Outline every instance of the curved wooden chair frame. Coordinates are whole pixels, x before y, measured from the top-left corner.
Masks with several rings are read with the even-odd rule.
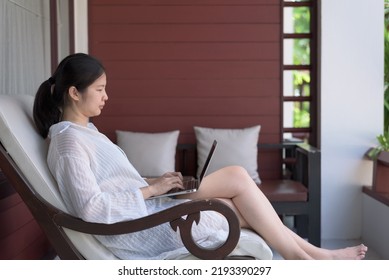
[[[58,255],[60,259],[85,259],[82,255],[74,246],[64,231],[65,228],[85,233],[99,235],[112,235],[130,233],[143,230],[168,222],[175,231],[179,230],[183,243],[190,253],[201,259],[224,259],[231,253],[238,243],[240,234],[240,228],[238,218],[232,209],[224,203],[219,200],[214,199],[210,200],[200,200],[190,201],[165,210],[139,219],[112,224],[89,223],[68,214],[47,203],[40,195],[36,193],[2,145],[0,145],[0,168],[21,197],[32,213],[34,217],[42,228]],[[216,248],[204,248],[198,245],[193,239],[191,231],[193,224],[200,222],[200,211],[215,211],[220,213],[227,219],[229,226],[229,233],[225,242]]]

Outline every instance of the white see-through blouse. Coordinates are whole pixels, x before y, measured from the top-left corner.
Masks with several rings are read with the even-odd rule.
[[[111,223],[139,218],[186,201],[181,199],[164,198],[148,200],[144,200],[140,188],[147,186],[147,182],[143,179],[126,157],[122,150],[104,135],[100,133],[92,123],[85,127],[69,122],[61,122],[51,127],[49,133],[50,143],[47,160],[51,172],[57,181],[60,192],[70,213],[90,222]],[[159,226],[139,232],[129,234],[112,236],[95,236],[98,240],[117,256],[122,259],[159,259],[170,258],[182,253],[187,252],[182,243],[178,233],[172,230],[169,224],[165,223]],[[201,217],[201,222],[198,226],[194,226],[193,236],[202,246],[211,246],[226,239],[227,224],[224,218],[213,212],[204,212]]]

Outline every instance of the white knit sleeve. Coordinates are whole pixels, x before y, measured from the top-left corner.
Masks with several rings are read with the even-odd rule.
[[[139,188],[133,188],[129,187],[119,191],[113,187],[113,191],[102,191],[96,180],[96,178],[89,166],[89,162],[83,158],[79,158],[70,156],[62,157],[57,161],[54,176],[58,183],[62,195],[67,205],[71,206],[69,210],[82,219],[90,222],[113,223],[120,221],[135,219],[147,215],[146,205],[142,194]]]

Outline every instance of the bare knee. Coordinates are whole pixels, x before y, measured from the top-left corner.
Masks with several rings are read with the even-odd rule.
[[[247,183],[252,181],[252,180],[246,169],[240,166],[235,165],[233,166],[229,166],[222,169],[225,173],[224,175],[228,177],[228,180],[236,186],[243,186],[247,185]]]
[[[199,189],[199,191],[192,194],[187,197],[190,198],[199,198],[203,197],[210,198],[226,198],[231,199],[244,193],[251,189],[255,186],[256,189],[258,189],[255,183],[254,183],[245,169],[239,166],[229,166],[220,169],[205,177],[202,183],[203,187]]]
[[[236,165],[231,165],[233,166],[228,166],[223,168],[224,170],[232,176],[242,178],[244,178],[250,175],[248,173],[247,171],[244,167]]]

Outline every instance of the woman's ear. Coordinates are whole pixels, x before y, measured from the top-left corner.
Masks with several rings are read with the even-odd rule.
[[[72,86],[71,86],[68,91],[69,96],[72,100],[77,101],[79,101],[79,93],[76,87]]]

